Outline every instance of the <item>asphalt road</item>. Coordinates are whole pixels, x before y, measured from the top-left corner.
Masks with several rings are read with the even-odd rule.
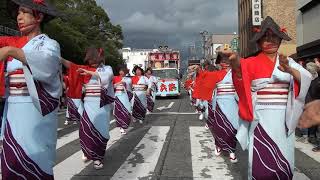
[[[181,179],[185,180],[198,179],[219,179],[223,180],[232,179],[236,180],[247,179],[247,152],[241,150],[239,146],[237,153],[239,161],[237,164],[231,164],[227,154],[220,157],[214,156],[214,140],[208,130],[204,128],[205,122],[198,120],[198,116],[190,105],[185,93],[180,98],[165,98],[157,99],[155,112],[148,115],[144,124],[132,123],[128,135],[121,136],[119,129],[115,127],[115,122],[111,120],[111,126],[110,133],[111,139],[109,140],[104,161],[104,168],[98,171],[93,169],[92,162],[84,163],[81,160],[81,151],[78,136],[78,125],[63,125],[65,113],[61,111],[59,122],[56,166],[54,167],[55,179],[60,180],[69,180],[67,179],[80,180],[91,179],[96,180],[117,179],[132,180],[136,179],[143,180],[151,179],[170,180],[174,180]],[[312,146],[308,144],[296,143],[296,166],[295,179],[319,179],[320,175],[320,155],[311,151]]]

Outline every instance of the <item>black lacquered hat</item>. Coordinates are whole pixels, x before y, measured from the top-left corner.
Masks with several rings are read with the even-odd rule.
[[[14,18],[18,17],[17,16],[17,13],[19,6],[23,6],[42,13],[45,15],[44,18],[43,22],[48,22],[58,16],[59,16],[59,13],[55,7],[51,5],[45,0],[7,0],[7,8],[9,12],[10,15]]]
[[[280,26],[269,16],[268,16],[262,21],[261,28],[254,28],[255,35],[253,36],[252,41],[255,42],[259,41],[266,33],[269,29],[270,30],[276,35],[280,38],[287,41],[291,41],[292,40],[287,33],[285,28],[280,28]]]

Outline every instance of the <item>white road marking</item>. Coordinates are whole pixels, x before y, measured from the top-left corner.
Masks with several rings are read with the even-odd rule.
[[[117,121],[114,119],[110,121],[110,124],[112,124]]]
[[[167,109],[171,109],[174,104],[174,102],[172,102],[167,106],[158,107],[157,109],[161,111]]]
[[[294,173],[293,180],[309,180],[311,179],[306,176],[306,175],[295,170]]]
[[[75,175],[79,173],[88,166],[91,162],[84,163],[81,158],[83,153],[82,152],[81,150],[80,150],[54,167],[54,173],[55,179],[64,180],[68,180],[72,178]],[[120,140],[122,136],[118,128],[114,128],[114,129],[110,131],[110,139],[107,145],[106,149],[110,148],[111,146],[119,140]],[[129,127],[129,132],[132,128],[133,127]]]
[[[150,115],[196,115],[199,113],[195,113],[183,112],[160,112],[158,113],[150,113]]]
[[[167,135],[170,129],[170,126],[153,126],[143,138],[119,169],[117,171],[112,178],[112,180],[116,180],[123,179],[127,180],[130,179],[149,179],[148,176],[152,175],[156,166]]]
[[[226,164],[224,159],[221,157],[216,157],[214,154],[215,145],[214,144],[214,140],[212,134],[204,127],[189,127],[190,133],[191,153],[193,176],[194,179],[214,179],[223,180],[234,179],[230,174],[231,173]]]
[[[312,149],[313,148],[315,147],[313,145],[308,143],[308,144],[303,143],[301,142],[295,141],[295,147],[302,152],[316,161],[320,163],[320,157],[318,152],[313,152]]]
[[[79,131],[77,130],[75,131],[74,131],[59,138],[57,141],[56,149],[58,149],[67,144],[77,139],[79,139]]]

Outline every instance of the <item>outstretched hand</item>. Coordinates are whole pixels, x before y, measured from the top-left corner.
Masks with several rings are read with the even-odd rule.
[[[88,75],[93,75],[93,73],[92,72],[82,68],[78,68],[80,69],[77,69],[77,72],[81,74],[79,75],[85,75],[83,76]]]
[[[229,49],[227,50],[221,50],[216,52],[219,53],[220,53],[224,56],[228,57],[230,62],[232,63],[233,61],[237,61],[238,59],[238,53],[233,51]]]
[[[279,57],[279,64],[278,69],[283,72],[291,74],[292,73],[292,69],[289,65],[289,62],[288,57],[282,54],[280,54]]]

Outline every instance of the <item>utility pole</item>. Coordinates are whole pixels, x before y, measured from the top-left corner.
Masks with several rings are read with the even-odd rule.
[[[206,56],[206,45],[207,35],[209,34],[208,31],[204,30],[205,31],[201,31],[200,34],[202,36],[203,40],[203,60],[205,60]]]

